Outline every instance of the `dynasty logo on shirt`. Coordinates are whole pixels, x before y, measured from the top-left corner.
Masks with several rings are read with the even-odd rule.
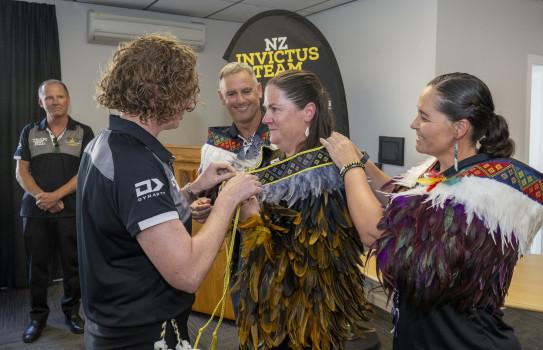
[[[138,201],[140,201],[161,195],[165,195],[165,192],[161,190],[164,185],[160,180],[154,178],[150,179],[136,183],[135,185],[136,193],[137,198],[138,196]]]

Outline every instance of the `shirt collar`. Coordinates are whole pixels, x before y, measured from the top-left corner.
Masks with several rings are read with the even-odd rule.
[[[116,115],[111,114],[109,117],[109,129],[126,133],[134,137],[144,144],[148,148],[162,161],[172,165],[175,158],[160,142],[159,140],[137,124],[128,120],[123,119]]]
[[[227,132],[230,137],[234,139],[239,138],[239,132],[234,122],[230,127]],[[255,133],[255,135],[261,135],[265,134],[268,130],[268,126],[261,121]]]
[[[68,122],[66,128],[66,130],[74,130],[76,127],[76,123],[69,115],[68,117]],[[47,119],[47,117],[45,117],[39,124],[38,130],[46,130],[48,126]]]
[[[458,163],[458,171],[455,170],[453,166],[449,168],[442,173],[445,177],[450,177],[454,175],[463,169],[470,166],[487,160],[490,159],[490,155],[486,153],[480,153],[473,156],[467,158],[463,160]]]

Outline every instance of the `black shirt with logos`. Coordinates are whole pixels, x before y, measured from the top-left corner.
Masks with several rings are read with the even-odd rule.
[[[68,123],[62,136],[57,139],[53,137],[47,127],[47,121],[46,117],[42,121],[28,124],[22,130],[18,146],[14,155],[14,160],[30,161],[29,170],[37,185],[45,192],[53,192],[68,182],[77,174],[82,154],[86,146],[94,136],[91,128],[68,117]],[[20,215],[26,217],[48,218],[53,217],[75,217],[75,210],[76,194],[73,193],[63,198],[64,210],[54,214],[43,210],[36,206],[36,199],[26,191],[22,199]]]
[[[183,292],[169,285],[150,261],[135,238],[142,230],[170,220],[181,220],[186,223],[191,221],[189,205],[177,185],[172,166],[174,157],[157,139],[137,124],[112,115],[108,128],[97,136],[85,150],[79,171],[77,189],[77,209],[78,245],[83,307],[88,318],[99,325],[109,327],[133,327],[151,324],[168,320],[190,310],[194,301],[194,294]]]

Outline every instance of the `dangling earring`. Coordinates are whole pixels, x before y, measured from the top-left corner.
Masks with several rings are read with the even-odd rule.
[[[457,160],[458,154],[458,139],[455,144],[454,157],[454,165],[455,171],[458,171],[458,158]]]
[[[305,132],[305,136],[308,137],[309,135],[309,126],[307,126]]]

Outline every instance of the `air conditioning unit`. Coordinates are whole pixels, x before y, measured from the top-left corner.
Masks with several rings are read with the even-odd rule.
[[[190,45],[195,51],[202,51],[205,45],[205,24],[199,23],[187,23],[144,18],[115,15],[89,11],[88,14],[88,42],[91,43],[119,44],[121,42],[132,41],[138,37],[151,34],[170,33],[176,36],[180,42],[186,45]]]

